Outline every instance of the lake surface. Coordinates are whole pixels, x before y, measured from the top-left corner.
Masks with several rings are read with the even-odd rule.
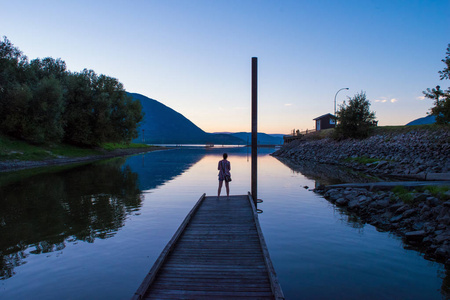
[[[130,299],[167,243],[190,210],[203,193],[217,195],[217,164],[224,150],[228,152],[231,163],[233,180],[230,185],[232,194],[246,194],[250,189],[250,156],[247,148],[221,149],[203,149],[199,148],[151,152],[143,155],[115,159],[32,175],[28,172],[21,173],[20,179],[7,174],[0,174],[0,299]],[[263,212],[259,217],[263,232],[286,299],[448,299],[450,285],[443,265],[425,260],[417,251],[404,249],[401,239],[385,232],[379,232],[371,225],[362,224],[356,217],[347,214],[309,190],[320,183],[358,180],[356,174],[327,166],[310,165],[292,166],[269,155],[272,149],[260,149],[258,161],[258,197],[265,201],[257,205]]]

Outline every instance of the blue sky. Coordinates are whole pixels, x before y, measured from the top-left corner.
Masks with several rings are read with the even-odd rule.
[[[250,130],[251,57],[258,57],[259,81],[259,130],[268,133],[287,133],[294,129],[314,128],[313,118],[334,110],[334,95],[340,88],[349,87],[338,94],[337,104],[361,91],[365,91],[380,125],[402,125],[414,119],[425,116],[433,102],[423,98],[422,91],[438,84],[446,88],[448,83],[440,82],[438,72],[445,66],[442,62],[450,39],[450,0],[406,1],[351,1],[259,1],[253,0],[167,1],[10,1],[0,0],[0,36],[6,36],[31,59],[49,57],[62,58],[72,72],[86,68],[117,78],[123,83],[127,91],[139,93],[155,99],[181,113],[207,132]]]

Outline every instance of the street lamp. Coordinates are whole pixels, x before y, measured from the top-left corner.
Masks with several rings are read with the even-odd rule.
[[[349,88],[342,88],[338,90],[335,95],[334,100],[334,116],[336,116],[336,97],[338,93],[342,90],[347,89],[345,90],[349,90]]]

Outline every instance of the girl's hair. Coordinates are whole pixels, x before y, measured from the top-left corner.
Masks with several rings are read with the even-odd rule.
[[[223,156],[224,159],[227,159],[228,156],[227,153],[224,153]]]

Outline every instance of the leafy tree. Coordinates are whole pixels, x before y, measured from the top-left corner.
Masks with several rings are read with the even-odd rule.
[[[63,96],[63,89],[59,80],[52,76],[48,77],[45,77],[38,82],[33,92],[33,98],[30,103],[29,112],[30,121],[33,130],[31,136],[27,138],[34,142],[40,143],[49,142],[61,142],[64,133],[63,126],[63,114],[65,107]]]
[[[85,69],[80,73],[70,74],[66,79],[66,110],[64,119],[66,120],[65,133],[65,140],[70,143],[84,145],[98,145],[104,142],[130,142],[133,138],[137,137],[137,128],[139,123],[142,119],[142,108],[140,102],[132,100],[126,94],[122,84],[116,79],[103,75],[97,75],[94,71]]]
[[[32,92],[28,86],[24,84],[14,83],[8,85],[4,92],[0,94],[0,131],[8,135],[20,138],[28,135],[31,129],[29,122],[28,114],[29,104],[33,98]]]
[[[142,120],[142,108],[139,101],[135,101],[127,96],[122,84],[117,79],[104,75],[97,75],[94,71],[86,69],[79,73],[74,73],[67,71],[65,61],[49,57],[42,59],[35,59],[28,63],[28,58],[5,37],[0,43],[0,132],[5,134],[37,143],[58,142],[63,141],[80,145],[94,146],[107,142],[129,142],[137,136],[138,123]]]
[[[64,128],[65,132],[64,140],[69,143],[79,145],[90,145],[95,144],[95,139],[93,135],[94,112],[93,108],[94,86],[97,76],[94,71],[86,69],[79,73],[73,73],[68,75],[65,80],[65,85],[67,90],[65,95],[66,107],[64,114],[65,126]]]
[[[16,48],[5,36],[2,42],[0,40],[0,131],[12,136],[21,137],[23,133],[27,132],[30,128],[27,117],[29,104],[32,98],[32,92],[30,88],[25,82],[25,71],[27,63],[27,59],[18,48]]]
[[[365,92],[358,93],[352,98],[348,97],[349,102],[347,106],[345,100],[337,112],[337,117],[338,123],[335,128],[335,139],[352,138],[364,138],[368,136],[372,127],[374,126],[375,117],[375,113],[370,111],[370,102],[366,98]]]
[[[42,59],[35,59],[30,62],[29,66],[31,70],[37,78],[41,79],[45,77],[50,77],[52,76],[58,80],[62,80],[67,75],[66,64],[64,61],[59,58],[55,60],[54,58],[49,57]]]
[[[436,86],[436,88],[431,89],[429,88],[423,92],[426,98],[434,100],[434,107],[430,108],[431,115],[435,116],[437,124],[450,124],[450,87],[445,91],[441,90],[440,86]],[[439,71],[440,76],[440,80],[450,79],[450,43],[447,48],[446,57],[442,60],[447,66],[441,71]]]

